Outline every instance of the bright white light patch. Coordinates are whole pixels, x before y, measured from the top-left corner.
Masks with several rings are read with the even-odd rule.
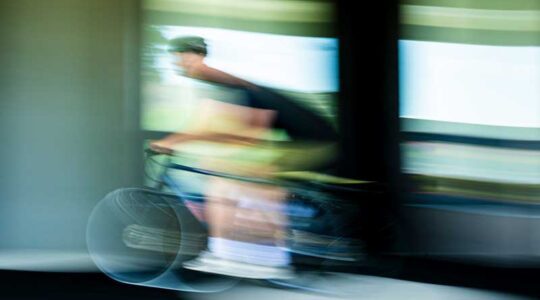
[[[399,42],[400,76],[400,117],[478,124],[520,127],[540,127],[540,47],[519,47],[475,45],[403,40]]]

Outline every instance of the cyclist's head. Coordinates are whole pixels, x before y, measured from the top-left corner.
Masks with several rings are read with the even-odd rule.
[[[195,36],[185,36],[172,39],[169,43],[169,50],[174,56],[175,60],[175,64],[180,68],[179,72],[188,74],[190,73],[199,66],[202,65],[204,58],[207,54],[207,47],[205,42],[203,38]]]
[[[208,55],[207,54],[207,46],[205,41],[203,38],[196,36],[181,36],[183,37],[178,37],[169,41],[169,51],[175,53],[192,53],[204,56]]]

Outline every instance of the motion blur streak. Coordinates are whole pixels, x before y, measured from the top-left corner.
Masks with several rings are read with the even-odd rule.
[[[399,42],[400,76],[400,100],[402,171],[408,180],[403,187],[410,192],[406,197],[413,229],[431,223],[433,231],[417,237],[422,245],[415,248],[436,255],[461,258],[473,255],[494,264],[501,258],[510,255],[538,258],[535,243],[537,239],[532,226],[524,231],[517,218],[524,218],[523,222],[537,220],[540,201],[540,84],[540,2],[527,0],[511,1],[461,1],[401,0],[401,38]],[[480,218],[492,226],[477,226]],[[514,247],[506,247],[512,236],[519,237],[512,241]],[[496,230],[506,233],[497,235]]]

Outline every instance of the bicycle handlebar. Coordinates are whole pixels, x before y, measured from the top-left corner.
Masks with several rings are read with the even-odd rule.
[[[353,187],[343,185],[329,184],[314,181],[310,181],[303,179],[293,180],[295,179],[268,179],[244,176],[198,168],[172,162],[169,160],[164,164],[156,162],[166,168],[189,172],[204,175],[236,180],[253,183],[273,185],[291,186],[294,187],[310,185],[325,189],[337,191],[362,192],[368,190],[363,190]],[[152,157],[158,155],[172,156],[168,153],[162,153],[149,148],[144,150],[148,157]],[[361,182],[364,184],[372,182]]]

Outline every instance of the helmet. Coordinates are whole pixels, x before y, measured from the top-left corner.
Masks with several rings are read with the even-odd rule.
[[[200,37],[196,36],[184,36],[173,39],[169,41],[169,52],[191,52],[204,55],[207,55],[207,46],[204,39]]]

